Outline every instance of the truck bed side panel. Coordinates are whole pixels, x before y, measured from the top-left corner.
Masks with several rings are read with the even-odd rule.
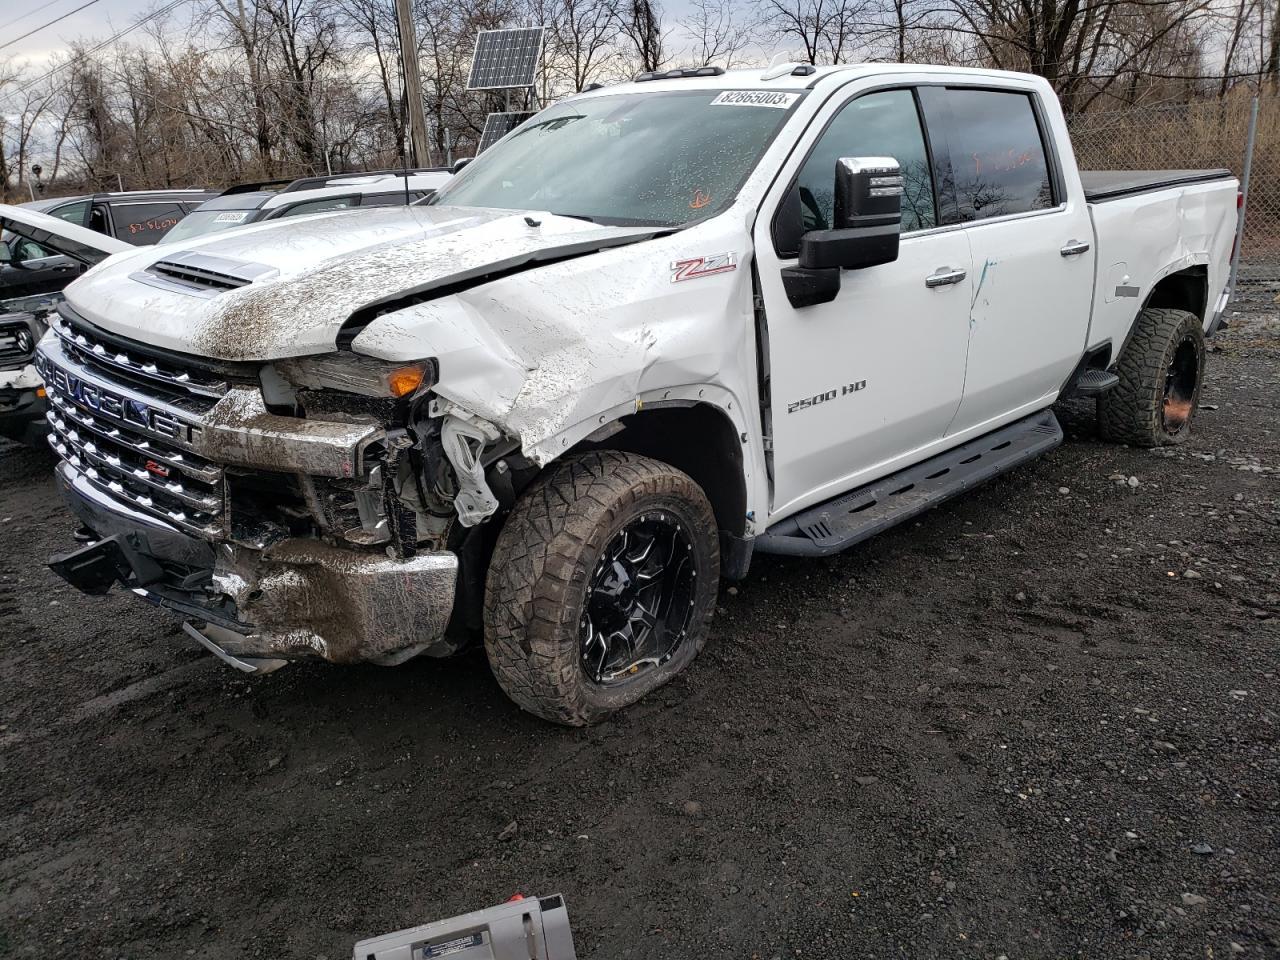
[[[1094,308],[1088,339],[1089,348],[1111,341],[1113,360],[1127,339],[1134,320],[1156,284],[1170,274],[1198,267],[1207,272],[1208,291],[1202,321],[1207,328],[1227,283],[1236,222],[1236,180],[1229,179],[1132,194],[1103,203],[1091,204],[1097,254]]]

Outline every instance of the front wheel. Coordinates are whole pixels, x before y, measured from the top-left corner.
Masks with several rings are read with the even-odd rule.
[[[1152,447],[1181,443],[1190,436],[1192,419],[1198,406],[1205,365],[1205,342],[1200,318],[1186,311],[1164,308],[1147,308],[1139,314],[1133,336],[1114,367],[1121,383],[1098,399],[1099,430],[1108,439],[1141,447]]]
[[[485,603],[485,647],[491,667],[502,689],[521,707],[547,720],[575,726],[591,723],[637,700],[672,678],[692,661],[705,642],[717,592],[719,573],[718,530],[711,506],[701,488],[683,472],[654,459],[615,451],[595,451],[569,457],[552,467],[523,493],[500,533],[489,567]]]

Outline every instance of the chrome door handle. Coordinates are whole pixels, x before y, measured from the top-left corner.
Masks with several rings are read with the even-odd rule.
[[[926,286],[930,288],[959,283],[965,279],[967,275],[966,271],[961,269],[955,270],[944,267],[925,279]]]
[[[1090,248],[1090,244],[1086,242],[1071,240],[1059,250],[1062,257],[1067,257],[1076,256],[1087,252]]]

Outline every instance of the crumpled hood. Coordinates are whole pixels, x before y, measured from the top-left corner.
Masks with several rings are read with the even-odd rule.
[[[103,329],[162,348],[228,361],[267,360],[332,351],[339,331],[355,311],[416,291],[429,292],[456,279],[473,279],[530,255],[554,258],[562,248],[571,253],[652,235],[653,228],[609,227],[548,214],[462,208],[416,206],[335,213],[275,221],[179,244],[147,248],[132,256],[120,257],[85,275],[65,290],[69,306]],[[172,275],[156,272],[156,265],[170,259],[254,278],[243,286],[227,290],[175,282]]]

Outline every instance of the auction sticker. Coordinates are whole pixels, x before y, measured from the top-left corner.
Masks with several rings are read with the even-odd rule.
[[[470,935],[454,939],[447,942],[435,944],[424,944],[420,957],[424,960],[435,960],[485,944],[481,933],[475,933]]]
[[[247,217],[250,211],[229,211],[218,214],[215,218],[215,222],[222,223],[238,223],[243,222]]]
[[[793,105],[799,98],[801,94],[772,91],[739,90],[735,91],[724,91],[715,97],[711,105],[747,106],[786,109]]]

